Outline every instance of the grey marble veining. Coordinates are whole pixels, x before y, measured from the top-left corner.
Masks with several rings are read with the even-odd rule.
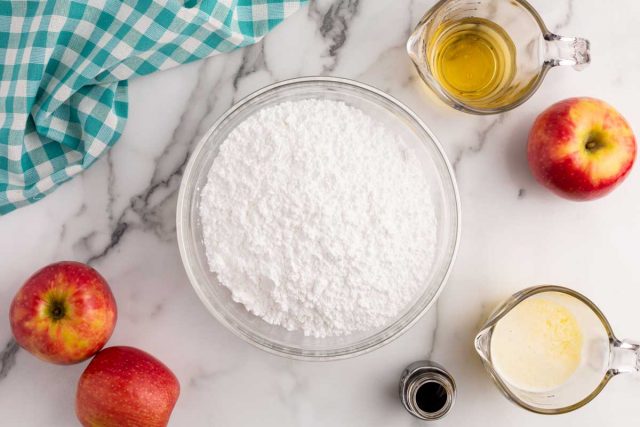
[[[0,351],[0,381],[6,377],[11,369],[15,364],[16,355],[19,349],[19,347],[14,339],[10,339],[7,343],[2,351]]]
[[[322,10],[320,2],[311,2],[309,6],[309,12],[310,16],[314,16],[321,23],[318,29],[319,33],[324,39],[329,41],[327,55],[332,58],[332,62],[323,66],[323,72],[330,72],[334,70],[338,60],[338,52],[347,40],[349,25],[358,12],[359,0],[339,0],[328,4],[328,9]]]

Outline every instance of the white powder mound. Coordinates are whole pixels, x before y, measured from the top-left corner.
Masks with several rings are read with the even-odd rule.
[[[418,292],[427,279],[432,264],[436,237],[436,220],[427,182],[416,157],[405,148],[399,136],[359,110],[337,101],[311,99],[283,103],[264,109],[248,118],[229,134],[213,164],[201,196],[200,213],[209,265],[222,284],[231,290],[233,299],[267,322],[317,337],[335,336],[373,329],[385,325],[418,297]]]

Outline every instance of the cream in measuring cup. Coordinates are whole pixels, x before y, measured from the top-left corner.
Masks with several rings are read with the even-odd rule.
[[[557,286],[536,286],[516,293],[496,309],[483,326],[475,339],[475,347],[489,373],[502,393],[517,405],[534,412],[546,414],[559,414],[574,410],[588,403],[603,389],[610,379],[620,373],[640,371],[640,344],[630,341],[617,339],[602,312],[586,297],[568,288]]]
[[[545,391],[554,389],[565,383],[577,370],[581,361],[584,341],[581,327],[574,314],[564,305],[543,297],[532,297],[519,303],[497,323],[493,331],[490,348],[491,356],[495,369],[506,381],[522,390]]]

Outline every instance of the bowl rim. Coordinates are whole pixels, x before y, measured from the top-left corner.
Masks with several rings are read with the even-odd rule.
[[[346,359],[362,355],[382,347],[400,337],[416,324],[437,301],[447,282],[453,268],[459,247],[461,232],[461,204],[455,172],[439,141],[431,130],[412,110],[394,97],[374,87],[355,80],[340,77],[318,76],[308,76],[289,79],[268,85],[249,94],[236,102],[220,116],[198,142],[190,155],[181,180],[177,201],[176,218],[176,231],[180,257],[191,286],[209,313],[228,330],[236,336],[255,347],[272,354],[294,360],[311,361],[329,361]],[[374,344],[353,351],[347,350],[334,355],[315,355],[304,352],[298,353],[280,350],[281,346],[275,348],[255,339],[233,325],[220,313],[212,307],[199,285],[187,254],[187,235],[189,230],[186,230],[185,215],[189,215],[186,202],[187,190],[196,160],[200,155],[215,130],[230,116],[250,101],[268,92],[284,87],[307,83],[327,83],[354,87],[380,97],[393,104],[405,113],[427,134],[445,166],[453,191],[453,198],[455,209],[455,220],[453,245],[450,257],[439,285],[430,301],[408,322],[394,333]]]

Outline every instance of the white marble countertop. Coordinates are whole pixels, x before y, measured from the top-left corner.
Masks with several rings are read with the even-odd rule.
[[[422,423],[405,412],[396,396],[399,375],[408,362],[429,357],[447,366],[460,386],[456,406],[441,426],[563,426],[640,425],[640,381],[631,377],[616,377],[592,403],[574,413],[554,417],[531,414],[509,403],[491,383],[473,349],[472,339],[486,312],[501,299],[526,286],[543,283],[564,284],[583,292],[600,305],[620,337],[640,338],[638,315],[640,264],[640,186],[638,165],[620,188],[604,199],[587,203],[566,202],[540,187],[529,174],[525,153],[527,132],[536,114],[555,101],[571,96],[596,96],[617,107],[640,133],[640,56],[638,52],[640,3],[632,0],[609,2],[594,0],[533,1],[550,28],[558,33],[591,39],[593,64],[580,74],[569,68],[552,70],[539,92],[522,107],[500,116],[478,117],[456,112],[431,98],[417,77],[403,48],[410,30],[435,0],[339,0],[315,2],[279,27],[256,46],[131,82],[131,114],[124,136],[107,157],[44,200],[0,218],[0,268],[0,425],[9,426],[76,426],[73,406],[76,382],[85,364],[64,368],[40,362],[12,343],[8,320],[9,303],[18,287],[34,270],[55,260],[72,259],[91,263],[109,280],[119,305],[119,319],[111,345],[134,345],[154,354],[172,368],[182,383],[182,393],[172,418],[172,426],[416,426]],[[448,284],[438,302],[409,332],[380,350],[354,359],[327,363],[297,362],[267,354],[234,337],[210,316],[191,289],[178,254],[175,231],[175,206],[180,177],[190,150],[221,113],[243,96],[269,83],[298,76],[323,74],[354,78],[389,92],[414,109],[438,136],[456,169],[463,209],[463,233],[458,258]]]

